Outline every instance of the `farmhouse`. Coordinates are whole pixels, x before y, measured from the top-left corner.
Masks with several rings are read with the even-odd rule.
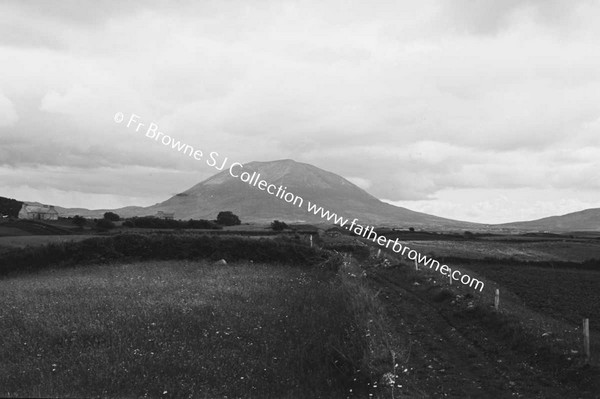
[[[174,220],[174,213],[167,213],[162,211],[158,211],[156,215],[156,218],[167,220]]]
[[[31,204],[23,203],[22,207],[18,215],[18,219],[39,220],[58,220],[58,213],[55,209],[54,206],[38,204]]]

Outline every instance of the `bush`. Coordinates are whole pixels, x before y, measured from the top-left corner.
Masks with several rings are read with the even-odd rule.
[[[239,225],[242,223],[241,222],[238,216],[234,214],[230,211],[223,211],[218,214],[216,222],[217,221],[218,224],[225,226],[230,226]]]
[[[101,219],[96,222],[96,227],[101,230],[107,230],[111,229],[115,227],[115,224],[111,221],[107,219]]]
[[[120,216],[118,214],[111,212],[107,212],[105,213],[104,214],[104,219],[114,222],[118,221],[120,220]]]
[[[84,217],[77,215],[73,217],[72,222],[75,225],[81,228],[82,227],[86,225],[87,221]]]
[[[101,262],[120,259],[137,260],[155,259],[159,260],[178,259],[206,259],[213,260],[224,259],[228,261],[251,260],[258,262],[308,266],[320,263],[327,259],[328,254],[310,247],[291,242],[263,239],[224,238],[212,236],[206,236],[163,234],[148,235],[130,234],[120,234],[110,237],[96,237],[78,242],[68,242],[12,251],[0,256],[0,276],[10,272],[34,270],[54,265],[78,265],[85,263]]]
[[[275,231],[283,231],[284,229],[288,228],[288,225],[284,222],[276,220],[274,220],[271,224],[271,228]]]
[[[323,245],[323,249],[349,253],[356,257],[357,259],[362,260],[367,259],[370,255],[370,250],[368,246],[363,246],[348,244],[329,244],[324,246]]]
[[[167,228],[176,229],[180,228],[197,229],[221,229],[222,227],[213,222],[206,220],[196,220],[190,219],[189,221],[185,221],[162,219],[154,217],[136,217],[126,220],[123,224],[123,226],[133,228]]]

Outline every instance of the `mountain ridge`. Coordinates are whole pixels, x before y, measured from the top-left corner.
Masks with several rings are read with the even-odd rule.
[[[175,213],[175,219],[215,219],[219,211],[233,211],[245,222],[270,222],[276,219],[288,222],[304,222],[333,224],[333,219],[328,220],[308,211],[307,206],[308,202],[351,220],[357,217],[358,223],[385,226],[428,228],[441,230],[448,229],[499,230],[503,229],[529,231],[600,231],[600,208],[593,208],[558,216],[551,216],[531,221],[524,221],[496,224],[483,224],[450,219],[419,212],[385,203],[343,177],[310,164],[287,159],[271,161],[253,161],[236,167],[237,178],[232,176],[229,169],[225,169],[162,202],[147,207],[131,206],[115,209],[104,209],[66,208],[55,206],[59,214],[66,216],[102,217],[105,212],[117,212],[121,217],[152,216],[159,211]],[[258,188],[240,180],[239,175],[243,172],[254,173],[270,184],[283,187],[289,192],[302,198],[304,202],[299,208]]]
[[[572,212],[566,214],[546,217],[534,220],[505,223],[496,226],[504,228],[520,229],[557,232],[564,231],[600,231],[600,208],[589,208],[580,211]]]

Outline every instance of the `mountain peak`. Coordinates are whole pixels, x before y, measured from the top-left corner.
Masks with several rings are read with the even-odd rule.
[[[339,175],[326,171],[315,166],[290,159],[281,159],[270,161],[255,161],[235,166],[233,172],[237,177],[232,175],[227,167],[217,174],[196,185],[184,192],[152,207],[152,211],[175,212],[177,219],[197,218],[212,219],[221,211],[229,210],[237,214],[243,221],[257,221],[262,222],[275,220],[334,223],[308,211],[308,204],[314,204],[351,220],[357,218],[364,223],[406,224],[410,226],[433,225],[461,225],[466,223],[441,218],[386,204]],[[288,203],[258,187],[257,182],[262,181],[302,198],[302,205],[298,206]],[[246,174],[246,179],[239,178],[242,174]]]

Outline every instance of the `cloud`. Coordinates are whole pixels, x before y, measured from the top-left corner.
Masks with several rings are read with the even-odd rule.
[[[18,116],[14,106],[10,99],[5,96],[0,92],[0,127],[8,127],[13,125],[18,121]]]
[[[489,0],[480,0],[476,1],[466,0],[456,0],[451,2],[443,2],[442,12],[440,14],[441,19],[451,23],[459,32],[464,33],[489,35],[496,34],[504,30],[508,29],[522,18],[530,19],[542,24],[557,27],[573,22],[573,17],[580,9],[593,2],[586,0],[577,3],[567,0],[505,0],[501,1]]]
[[[17,170],[26,169],[33,188],[50,176],[48,188],[66,194],[75,191],[109,195],[124,178],[115,170],[126,167],[140,182],[120,200],[159,195],[159,190],[182,191],[214,171],[113,122],[114,113],[137,114],[145,124],[155,122],[174,138],[240,162],[289,158],[310,163],[347,177],[378,197],[409,204],[438,204],[438,209],[456,213],[439,193],[502,190],[509,195],[523,189],[548,190],[549,201],[574,200],[580,191],[600,190],[594,176],[598,169],[600,105],[600,60],[597,54],[599,4],[589,1],[542,0],[389,2],[369,4],[336,1],[308,1],[206,2],[178,1],[176,7],[164,2],[100,1],[84,7],[75,2],[7,1],[0,5],[0,58],[6,59],[0,81],[0,159],[11,187],[18,187]],[[462,199],[476,208],[475,217],[497,206],[517,207],[516,202],[478,204]],[[166,188],[152,179],[167,175],[173,179]],[[89,186],[82,177],[87,173],[95,176]],[[80,179],[64,180],[71,169]],[[65,172],[48,176],[48,169]],[[461,198],[451,197],[459,209]],[[147,170],[161,170],[153,177]]]

